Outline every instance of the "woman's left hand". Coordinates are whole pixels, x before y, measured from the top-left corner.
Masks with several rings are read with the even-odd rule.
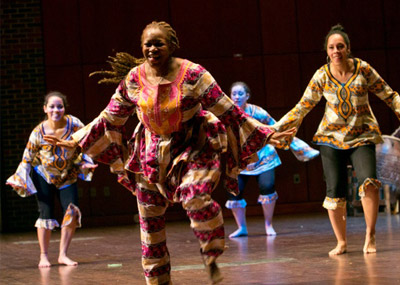
[[[297,129],[294,127],[292,128],[282,132],[274,132],[270,137],[268,143],[269,144],[276,146],[281,144],[280,140],[284,139],[288,139],[296,133]]]

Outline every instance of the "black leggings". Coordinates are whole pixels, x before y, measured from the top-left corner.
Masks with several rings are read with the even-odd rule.
[[[320,150],[327,188],[327,197],[332,198],[345,198],[348,190],[348,181],[347,166],[349,162],[353,165],[359,185],[362,185],[367,178],[376,179],[376,166],[375,145],[367,145],[345,150],[336,149],[328,146],[320,146]]]
[[[274,193],[275,191],[275,173],[274,169],[272,169],[255,176],[257,177],[257,181],[260,189],[260,195],[269,195]],[[239,190],[239,194],[236,196],[229,194],[228,200],[233,200],[235,201],[242,200],[245,187],[249,178],[250,178],[250,175],[239,175],[238,178]]]
[[[40,215],[39,216],[40,219],[55,219],[54,211],[55,201],[55,197],[56,195],[61,204],[64,215],[70,203],[72,203],[78,207],[78,195],[77,184],[75,183],[61,190],[57,188],[52,184],[48,184],[36,171],[32,171],[32,179],[37,191],[36,197],[38,205]]]

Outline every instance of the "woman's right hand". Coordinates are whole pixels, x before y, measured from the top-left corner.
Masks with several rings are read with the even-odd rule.
[[[79,144],[72,140],[66,140],[60,139],[55,136],[51,135],[44,135],[44,137],[43,137],[45,141],[53,145],[55,145],[69,149],[72,149],[77,147],[78,145]]]

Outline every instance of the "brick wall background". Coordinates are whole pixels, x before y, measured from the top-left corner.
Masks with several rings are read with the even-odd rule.
[[[32,229],[32,226],[38,215],[35,197],[31,197],[22,199],[5,185],[5,180],[15,171],[15,167],[21,160],[26,141],[31,131],[43,116],[42,105],[45,90],[44,63],[41,14],[41,0],[12,1],[2,0],[1,5],[1,125],[1,195],[2,231]]]

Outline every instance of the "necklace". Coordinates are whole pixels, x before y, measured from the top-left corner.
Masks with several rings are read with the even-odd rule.
[[[164,76],[163,75],[159,76],[156,75],[157,71],[148,64],[149,70],[150,71],[149,74],[153,82],[157,84],[155,85],[160,85],[163,80],[166,79],[166,80],[168,79],[164,78],[169,76],[170,68],[170,62],[168,62],[168,66],[167,66],[164,68],[158,70],[158,71],[160,74],[164,74]]]
[[[160,85],[160,84],[163,80],[165,78],[161,76],[159,80],[156,85]]]

